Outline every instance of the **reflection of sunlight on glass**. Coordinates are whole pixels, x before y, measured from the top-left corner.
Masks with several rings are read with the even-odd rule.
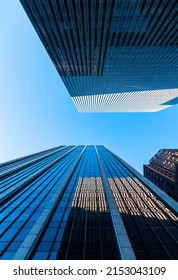
[[[147,218],[156,218],[160,220],[167,220],[171,219],[177,221],[177,217],[159,200],[157,199],[155,195],[148,190],[137,178],[132,178],[126,177],[128,178],[109,178],[108,180],[114,196],[118,207],[121,214],[126,214],[130,213],[133,216],[143,216]]]
[[[57,259],[120,259],[121,258],[117,243],[110,213],[107,202],[101,177],[79,177],[72,202],[71,208],[68,214],[68,218],[62,237],[61,235],[60,246],[57,255]]]
[[[87,210],[97,212],[97,211],[102,212],[108,212],[109,210],[106,203],[106,200],[103,187],[101,178],[99,177],[96,178],[93,177],[89,178],[79,178],[78,186],[77,186],[74,198],[72,203],[72,207],[74,208],[79,207],[85,210]]]

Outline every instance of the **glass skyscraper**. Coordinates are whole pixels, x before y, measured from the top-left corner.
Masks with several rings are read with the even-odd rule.
[[[25,259],[56,260],[111,259],[178,259],[178,206],[176,201],[174,200],[135,170],[119,157],[104,146],[60,146],[48,150],[4,163],[0,167],[0,175],[1,185],[0,189],[1,219],[1,238],[0,243],[1,253],[1,259]]]
[[[70,94],[73,101],[77,108],[81,112],[123,112],[128,111],[135,112],[153,112],[158,111],[178,103],[177,38],[177,0],[165,0],[161,1],[153,0],[70,0],[66,1],[62,0],[20,0],[21,3],[46,49],[65,85]]]

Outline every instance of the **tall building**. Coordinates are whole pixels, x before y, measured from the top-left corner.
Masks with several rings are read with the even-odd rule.
[[[53,1],[51,0],[20,0],[23,7],[47,51],[79,112],[153,112],[158,111],[178,103],[178,99],[177,42],[177,0],[170,0],[156,1],[150,0],[72,0],[65,1],[61,0]]]
[[[160,188],[177,201],[178,201],[178,149],[161,149],[151,158],[148,165],[144,165],[144,176],[147,178],[157,186]]]
[[[103,146],[60,146],[49,150],[5,163],[0,165],[1,187],[1,238],[0,242],[1,254],[1,259],[39,259],[43,260],[68,259],[114,259],[178,259],[178,204],[165,193],[150,182],[115,154]]]

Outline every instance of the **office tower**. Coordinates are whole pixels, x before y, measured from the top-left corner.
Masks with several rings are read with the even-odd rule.
[[[20,0],[22,5],[54,64],[72,99],[79,112],[155,112],[176,104],[178,103],[177,41],[177,23],[176,19],[177,9],[177,0],[170,0],[158,1],[144,0],[66,0],[68,1],[60,0],[55,1],[49,0]]]
[[[177,201],[178,201],[178,150],[176,149],[161,149],[151,158],[148,165],[144,165],[144,176],[147,178],[157,186]]]
[[[60,146],[49,150],[2,164],[0,168],[1,180],[1,242],[1,259],[63,259],[141,259],[178,259],[178,208],[177,203],[165,193],[150,182],[115,154],[103,146]]]

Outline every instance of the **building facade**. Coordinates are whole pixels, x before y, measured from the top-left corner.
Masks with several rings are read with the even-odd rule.
[[[161,149],[152,157],[148,165],[144,165],[144,176],[147,178],[157,186],[160,188],[177,201],[178,201],[178,150],[176,149]]]
[[[165,193],[150,182],[115,154],[103,146],[60,146],[55,148],[5,163],[0,166],[1,192],[1,238],[0,243],[1,253],[1,259],[65,260],[102,259],[114,260],[119,259],[178,259],[178,204]]]
[[[177,23],[176,19],[177,9],[177,0],[170,0],[156,1],[148,0],[84,0],[70,0],[66,1],[62,0],[55,1],[49,0],[20,0],[23,7],[41,40],[66,87],[79,112],[153,112],[158,111],[178,103],[177,40]]]

